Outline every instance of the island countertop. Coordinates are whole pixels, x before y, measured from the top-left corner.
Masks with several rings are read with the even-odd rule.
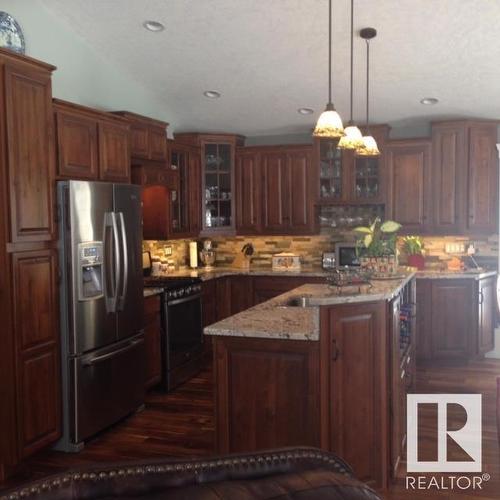
[[[279,296],[204,328],[205,335],[284,339],[319,341],[319,307],[333,305],[382,301],[388,301],[396,297],[403,287],[415,276],[415,272],[409,272],[402,278],[387,280],[375,280],[371,282],[371,287],[359,294],[351,295],[340,295],[326,284],[306,284]],[[307,297],[308,307],[287,306],[288,301],[296,296]]]

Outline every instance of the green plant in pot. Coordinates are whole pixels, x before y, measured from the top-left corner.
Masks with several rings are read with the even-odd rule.
[[[377,274],[385,275],[396,274],[398,265],[397,258],[397,233],[401,227],[400,223],[389,220],[384,222],[378,216],[370,226],[353,228],[357,236],[356,246],[360,261],[361,267]]]
[[[419,270],[423,270],[425,266],[425,260],[423,254],[424,245],[422,239],[418,236],[405,236],[402,241],[402,250],[407,256],[409,266],[415,267]]]

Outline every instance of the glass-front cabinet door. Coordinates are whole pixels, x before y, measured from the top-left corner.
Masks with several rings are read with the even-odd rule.
[[[355,198],[360,201],[371,201],[379,199],[381,188],[381,180],[380,157],[356,157],[354,161],[355,165],[354,194]]]
[[[320,200],[327,201],[341,200],[344,196],[344,169],[343,154],[337,147],[337,141],[326,139],[319,139],[319,166],[320,190],[319,194]]]
[[[203,192],[204,203],[202,216],[203,220],[203,229],[210,231],[223,231],[229,229],[234,228],[234,222],[233,218],[234,210],[233,190],[234,180],[234,145],[227,143],[205,143],[202,148],[202,152],[204,165],[204,194]]]

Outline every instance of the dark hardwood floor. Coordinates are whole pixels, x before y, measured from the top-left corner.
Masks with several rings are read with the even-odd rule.
[[[93,439],[80,454],[68,454],[49,450],[38,454],[25,462],[15,477],[1,487],[6,487],[75,467],[99,462],[136,460],[159,457],[207,456],[213,453],[214,441],[214,430],[212,376],[211,370],[206,369],[193,379],[168,396],[156,390],[148,394],[145,411],[139,412]],[[417,392],[424,393],[470,392],[483,394],[483,424],[484,430],[483,453],[483,471],[491,474],[491,479],[481,491],[468,492],[448,491],[435,492],[431,491],[420,492],[408,491],[404,488],[404,463],[400,473],[400,480],[383,496],[388,500],[406,500],[433,499],[448,500],[457,498],[461,500],[477,499],[486,500],[500,499],[500,455],[496,427],[496,377],[500,375],[500,360],[482,360],[459,365],[431,366],[418,369]],[[423,425],[424,440],[433,436],[432,425]],[[462,415],[456,415],[457,423]]]

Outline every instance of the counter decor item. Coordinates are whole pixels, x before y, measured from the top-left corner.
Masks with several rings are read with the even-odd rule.
[[[25,42],[23,33],[21,27],[13,17],[6,12],[0,12],[0,47],[8,49],[21,54],[25,54]]]
[[[336,268],[331,271],[327,277],[327,281],[330,289],[339,295],[354,295],[356,294],[367,293],[372,286],[369,280],[369,273],[361,270],[346,267],[344,268]]]
[[[194,269],[198,268],[198,246],[196,241],[191,241],[189,244],[189,251],[190,267]]]
[[[402,247],[403,252],[407,255],[408,261],[408,265],[416,268],[419,270],[423,270],[425,266],[425,260],[423,254],[424,245],[421,238],[418,236],[405,236],[402,241],[403,242]]]
[[[300,271],[301,267],[300,261],[300,257],[297,255],[292,253],[282,252],[272,256],[272,267],[273,271]]]
[[[397,247],[397,233],[402,226],[397,222],[388,220],[383,222],[378,216],[369,227],[356,227],[354,230],[357,236],[356,246],[360,256],[360,264],[362,269],[370,272],[373,277],[388,277],[396,274],[398,266]]]
[[[215,263],[216,259],[216,255],[215,250],[212,249],[212,240],[205,240],[203,243],[203,248],[200,252],[200,259],[202,263],[206,267],[204,268],[208,270],[212,269]]]
[[[237,253],[235,258],[232,264],[234,268],[244,269],[248,270],[250,267],[251,257],[254,253],[254,248],[252,243],[247,243],[242,247],[241,252]]]

